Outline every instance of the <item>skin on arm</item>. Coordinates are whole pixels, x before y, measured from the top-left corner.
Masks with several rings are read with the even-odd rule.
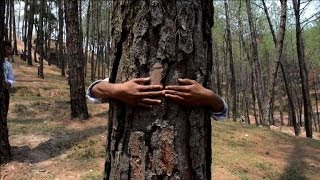
[[[165,97],[182,104],[188,105],[201,106],[209,106],[211,107],[213,112],[219,112],[223,111],[224,107],[224,104],[222,99],[212,91],[203,87],[203,86],[194,80],[186,79],[178,79],[179,85],[174,85],[166,86],[164,92],[165,90]]]
[[[150,78],[138,78],[130,80],[124,83],[116,84],[110,83],[106,81],[102,81],[93,86],[91,90],[92,95],[99,98],[112,98],[120,100],[124,102],[129,105],[134,106],[150,107],[153,105],[157,105],[161,103],[159,97],[164,96],[164,92],[161,85],[143,85],[150,81]]]

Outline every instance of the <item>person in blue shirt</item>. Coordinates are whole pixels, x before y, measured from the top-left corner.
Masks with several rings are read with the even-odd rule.
[[[228,108],[225,102],[219,95],[215,94],[212,90],[205,88],[200,84],[194,80],[186,79],[179,79],[178,81],[179,85],[169,85],[163,88],[161,85],[146,85],[150,80],[149,76],[146,78],[136,78],[126,82],[122,83],[109,83],[108,77],[103,80],[99,80],[94,82],[89,86],[87,90],[86,97],[91,101],[97,103],[101,103],[105,102],[110,98],[112,98],[120,100],[131,106],[136,106],[149,107],[155,105],[159,105],[162,101],[156,97],[163,97],[163,96],[176,102],[184,105],[191,106],[206,106],[212,108],[212,117],[217,120],[221,120],[226,118],[227,114]]]
[[[4,58],[3,66],[4,74],[4,91],[5,109],[5,117],[7,117],[9,107],[10,95],[9,91],[13,84],[14,84],[15,80],[13,69],[9,59],[11,56],[11,51],[12,47],[10,42],[6,42],[5,41],[3,50]]]

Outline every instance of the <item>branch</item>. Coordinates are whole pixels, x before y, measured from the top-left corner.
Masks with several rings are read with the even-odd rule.
[[[300,23],[303,24],[302,27],[303,30],[305,26],[312,22],[316,21],[320,19],[320,12],[316,12],[318,13],[312,14],[314,15],[304,21]],[[316,18],[310,21],[310,18],[311,20],[314,16],[318,16]]]
[[[305,3],[307,4],[302,8],[300,10],[300,14],[298,15],[301,15],[310,4],[312,1],[313,0],[309,0],[305,2],[302,2],[300,5],[304,4]]]

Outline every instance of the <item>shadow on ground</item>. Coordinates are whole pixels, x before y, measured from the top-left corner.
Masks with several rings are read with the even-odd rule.
[[[46,141],[31,149],[29,146],[13,146],[12,149],[13,157],[12,161],[27,163],[36,163],[48,160],[49,159],[54,158],[65,153],[66,151],[70,149],[76,144],[88,138],[101,133],[106,132],[106,126],[101,126],[79,131],[72,131],[55,135],[53,137]]]

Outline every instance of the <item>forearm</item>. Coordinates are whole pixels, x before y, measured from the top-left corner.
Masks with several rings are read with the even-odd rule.
[[[222,112],[224,109],[224,103],[220,96],[219,96],[210,90],[208,90],[207,95],[208,93],[207,103],[211,108],[213,112]]]
[[[116,94],[117,88],[115,86],[118,84],[113,84],[106,81],[102,81],[96,84],[92,87],[91,92],[94,97],[106,99],[111,98],[116,98]]]

